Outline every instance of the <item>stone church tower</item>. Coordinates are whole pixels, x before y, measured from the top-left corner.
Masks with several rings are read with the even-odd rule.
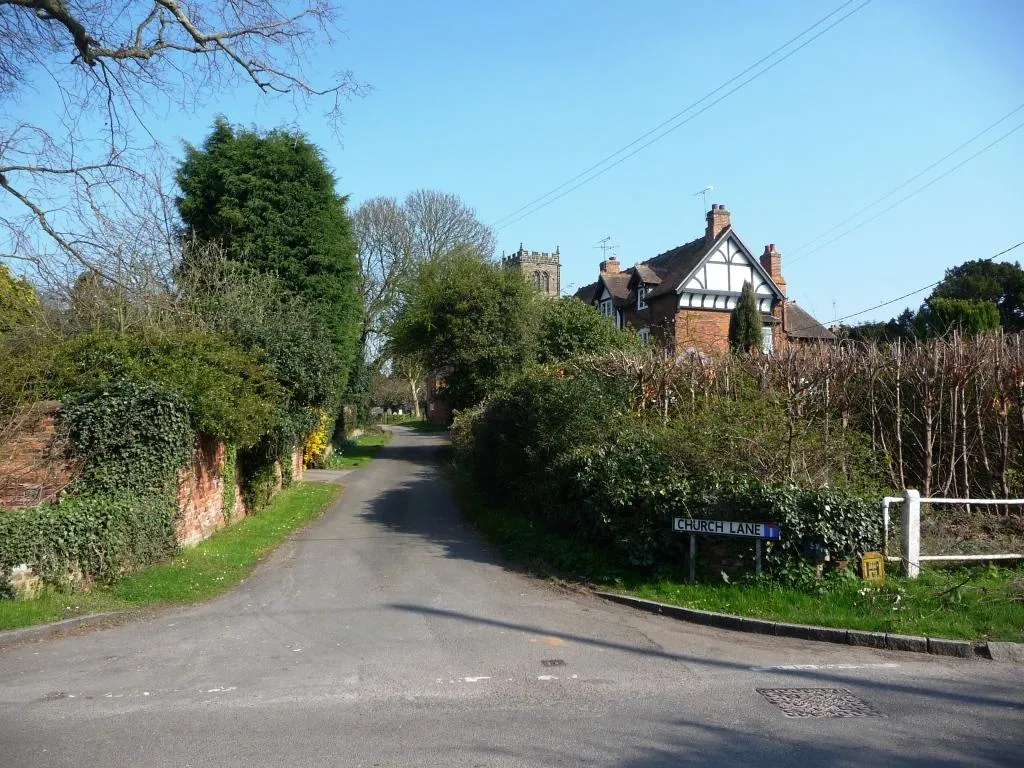
[[[503,266],[520,270],[524,275],[529,283],[548,296],[556,298],[560,296],[560,251],[557,246],[554,253],[550,253],[524,250],[521,242],[519,250],[508,256],[503,256],[502,261]]]

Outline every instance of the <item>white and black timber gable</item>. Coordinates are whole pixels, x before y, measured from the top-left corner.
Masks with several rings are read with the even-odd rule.
[[[679,308],[684,309],[701,309],[730,311],[734,309],[744,283],[750,281],[758,302],[758,309],[764,314],[770,314],[776,302],[785,300],[784,293],[732,229],[728,227],[708,249],[704,256],[674,288],[674,292],[679,296]]]

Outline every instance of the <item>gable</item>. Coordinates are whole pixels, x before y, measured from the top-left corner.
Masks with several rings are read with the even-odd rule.
[[[752,283],[760,312],[769,314],[774,302],[783,299],[783,295],[759,262],[732,231],[716,243],[684,279],[676,290],[679,295],[679,306],[685,308],[732,310],[735,306],[744,282]]]

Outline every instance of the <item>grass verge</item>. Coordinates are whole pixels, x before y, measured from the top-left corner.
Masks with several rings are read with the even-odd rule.
[[[181,550],[172,560],[123,576],[111,584],[94,586],[90,592],[76,593],[48,592],[33,600],[0,600],[0,630],[7,630],[89,614],[129,609],[161,604],[182,604],[200,601],[224,592],[247,576],[258,561],[289,534],[321,515],[341,489],[336,485],[302,482],[280,492],[266,510],[221,530],[194,547]]]
[[[658,578],[631,568],[619,559],[573,539],[554,534],[530,520],[488,506],[467,483],[455,477],[460,506],[480,531],[506,558],[538,576],[583,583],[591,587],[693,608],[777,621],[902,634],[973,640],[987,639],[1024,642],[1024,567],[926,568],[917,580],[890,577],[884,585],[874,586],[853,577],[802,588],[781,586],[766,579],[739,583],[686,583],[679,572]]]
[[[326,462],[326,469],[356,469],[368,465],[380,448],[392,440],[392,433],[386,431],[366,433],[354,439],[346,441],[340,449],[333,452]]]

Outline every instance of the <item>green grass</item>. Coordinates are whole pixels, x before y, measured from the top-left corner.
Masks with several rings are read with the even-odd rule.
[[[616,557],[575,540],[555,534],[511,512],[489,508],[467,484],[456,477],[456,486],[462,509],[484,535],[507,559],[542,577],[584,583],[592,587],[693,608],[778,621],[903,634],[974,640],[990,639],[1024,642],[1024,566],[1010,569],[994,567],[924,569],[919,580],[909,580],[890,576],[884,586],[874,586],[852,577],[805,589],[779,586],[766,580],[738,583],[685,583],[681,573],[659,579],[631,568]]]
[[[289,534],[321,515],[340,490],[338,486],[303,482],[281,491],[266,510],[221,530],[194,547],[181,550],[172,560],[123,576],[113,584],[96,586],[86,593],[65,593],[50,591],[35,600],[0,600],[0,630],[29,626],[87,614],[129,609],[155,605],[192,603],[212,597],[225,591],[246,577],[260,559]]]
[[[364,434],[352,440],[346,441],[340,450],[333,452],[326,462],[326,469],[355,469],[363,467],[369,464],[378,450],[392,440],[392,433],[384,431]]]

